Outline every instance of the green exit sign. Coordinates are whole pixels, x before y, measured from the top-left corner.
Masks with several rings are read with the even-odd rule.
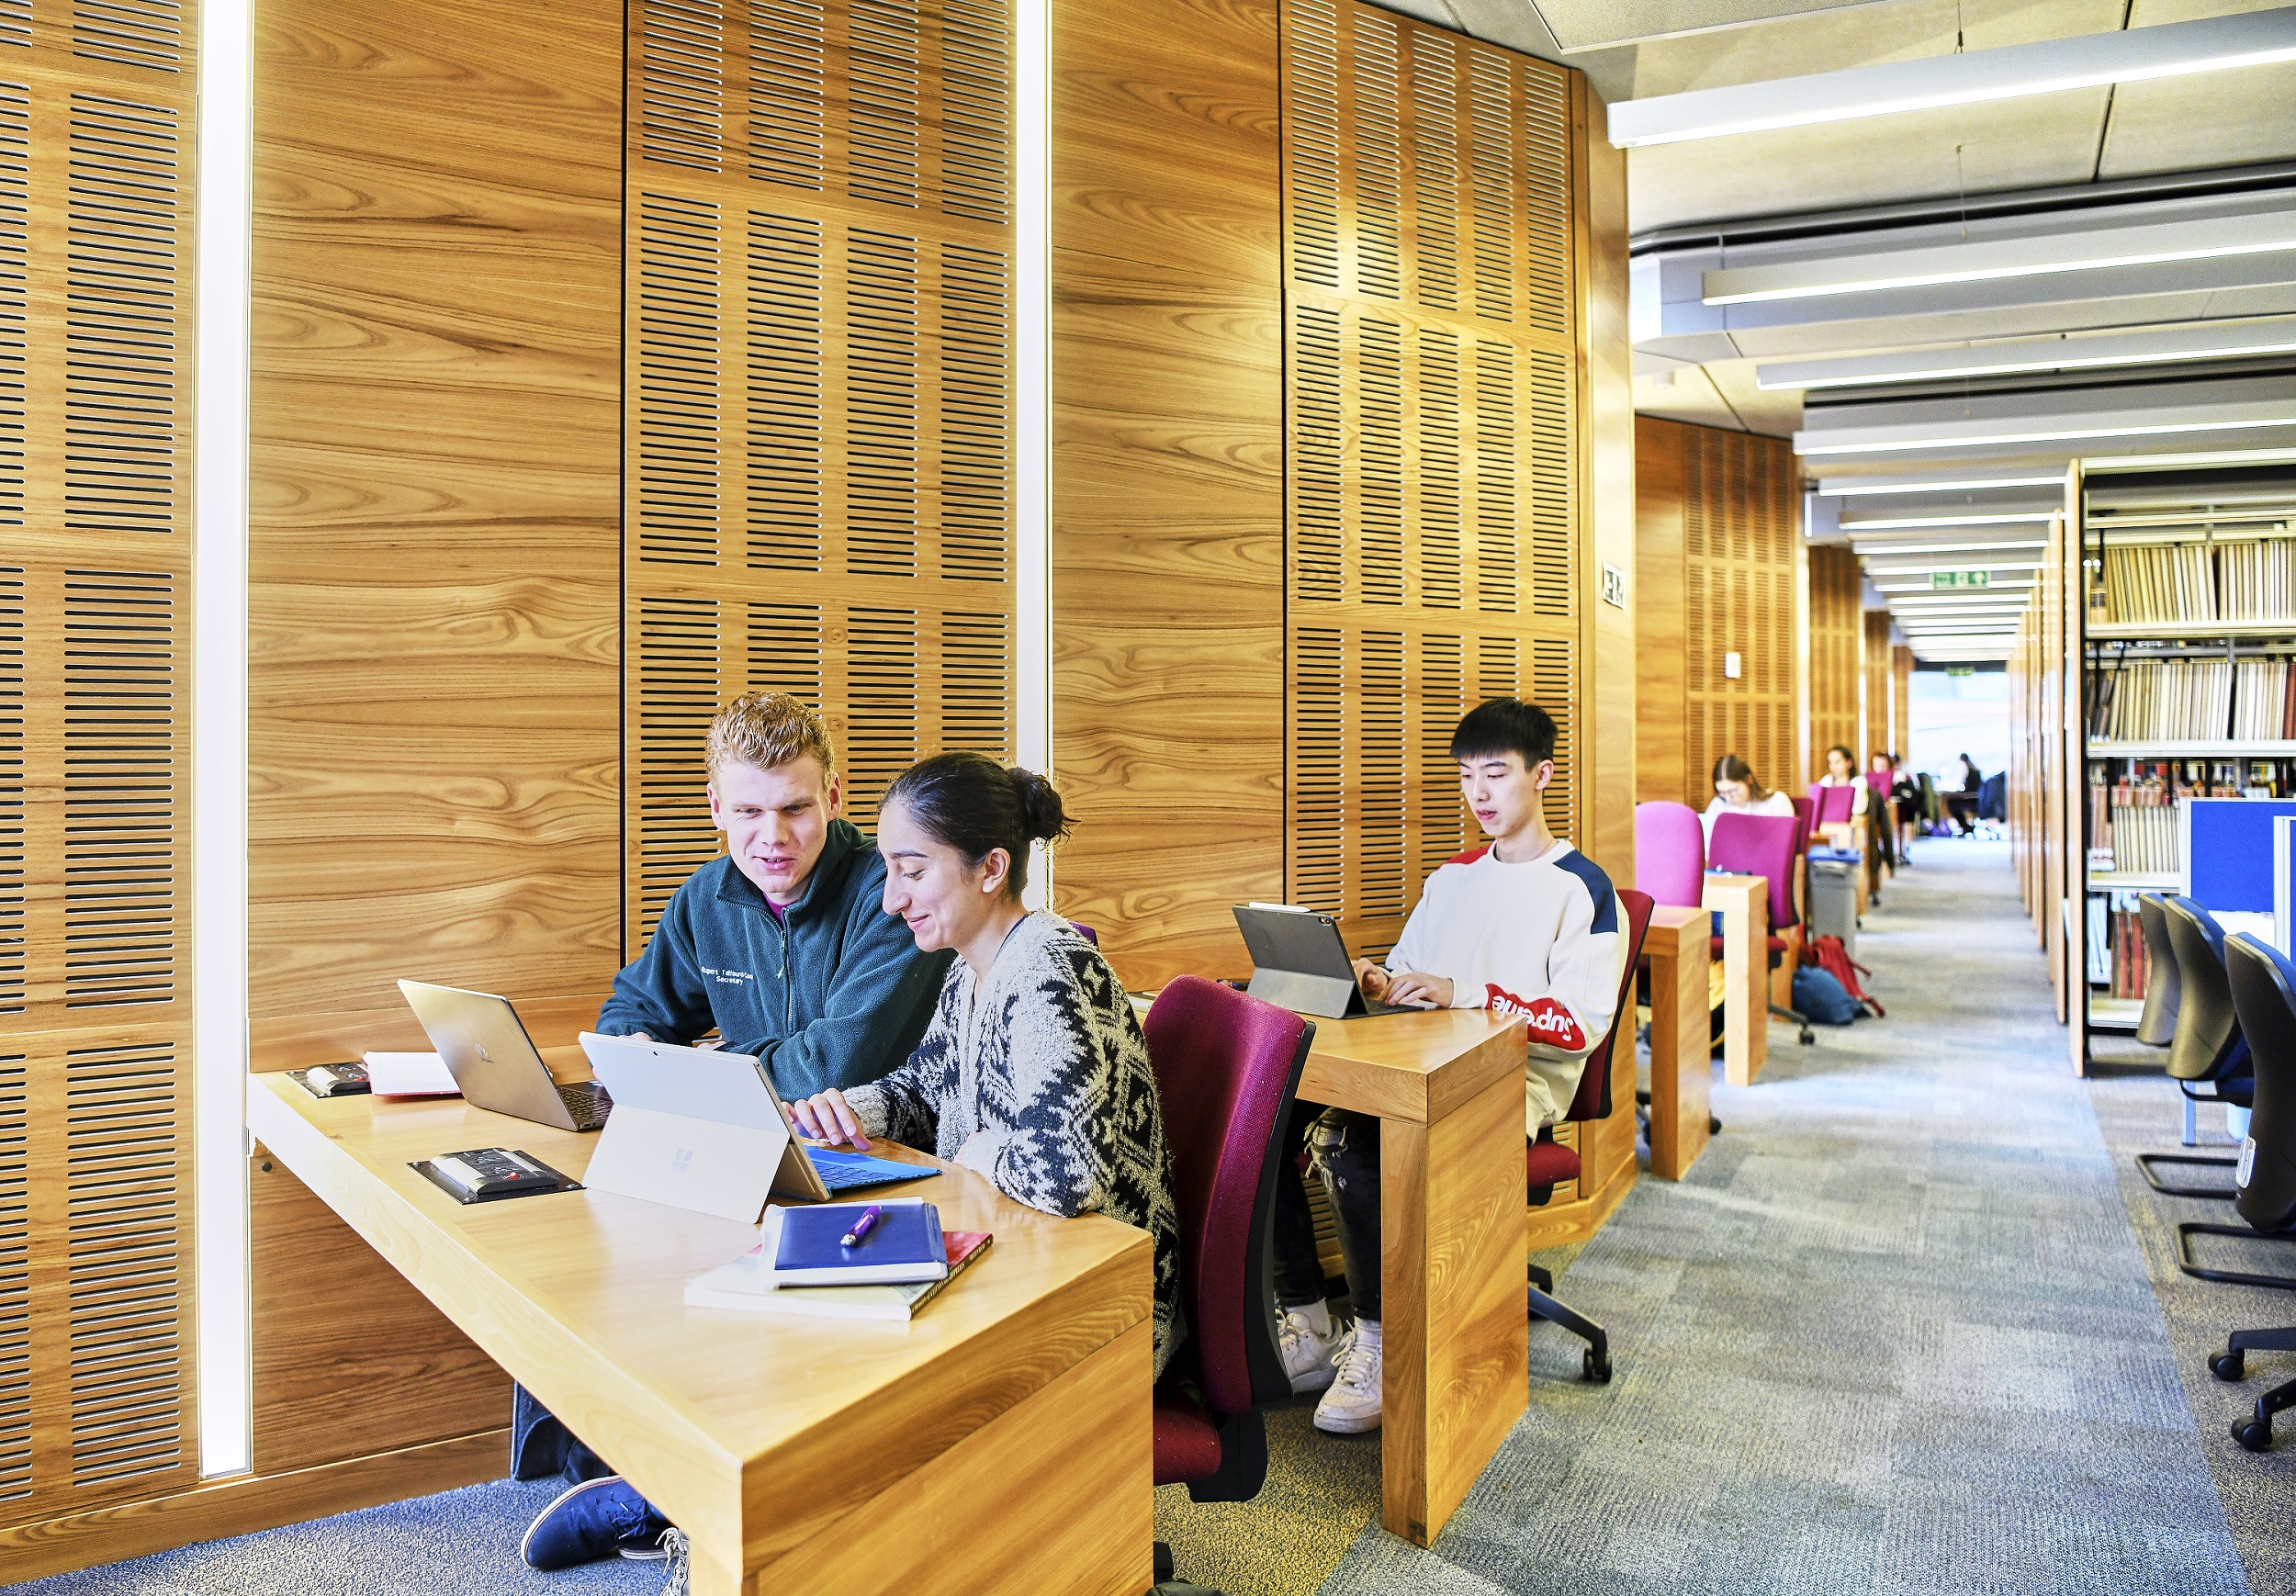
[[[1984,589],[1989,587],[1989,570],[1968,570],[1964,571],[1940,571],[1932,573],[1932,590]]]

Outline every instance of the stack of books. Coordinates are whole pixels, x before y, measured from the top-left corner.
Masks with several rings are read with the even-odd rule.
[[[2229,736],[2234,677],[2233,662],[2223,659],[2133,660],[2113,663],[2089,673],[2089,736],[2112,740],[2214,740]]]
[[[2116,999],[2139,1000],[2144,998],[2149,970],[2149,952],[2142,932],[2140,916],[2132,894],[2114,894],[2109,915],[2108,933],[2110,948],[2110,995]]]
[[[989,1232],[941,1231],[935,1205],[911,1200],[768,1208],[761,1243],[741,1256],[687,1283],[683,1298],[689,1308],[906,1321],[981,1256],[994,1239]]]

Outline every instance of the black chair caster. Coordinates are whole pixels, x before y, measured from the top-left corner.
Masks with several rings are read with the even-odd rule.
[[[1582,1355],[1582,1377],[1591,1383],[1606,1384],[1610,1382],[1613,1373],[1612,1366],[1606,1354],[1599,1353],[1594,1347],[1589,1346]]]
[[[2212,1355],[2209,1359],[2209,1370],[2219,1381],[2236,1382],[2245,1379],[2245,1354],[2238,1349]]]
[[[2234,1422],[2231,1428],[2232,1437],[2245,1450],[2252,1453],[2265,1453],[2272,1449],[2272,1438],[2269,1420],[2251,1418]]]

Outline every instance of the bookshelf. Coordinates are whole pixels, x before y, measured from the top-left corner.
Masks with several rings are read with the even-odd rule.
[[[2075,931],[2090,1031],[2133,1029],[2150,974],[2136,913],[2137,894],[2189,891],[2189,798],[2286,797],[2296,792],[2296,482],[2089,477],[2079,498],[2079,763],[2087,799],[2075,837],[2085,868]]]

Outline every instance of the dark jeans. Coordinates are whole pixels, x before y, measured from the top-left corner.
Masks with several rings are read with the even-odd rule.
[[[614,1474],[614,1470],[572,1433],[522,1386],[514,1384],[512,1436],[512,1478],[525,1481],[557,1475],[574,1483]]]
[[[1277,1300],[1284,1309],[1311,1305],[1325,1298],[1324,1282],[1302,1177],[1297,1172],[1297,1158],[1303,1147],[1310,1153],[1332,1206],[1353,1306],[1357,1317],[1378,1321],[1380,1316],[1380,1175],[1379,1120],[1375,1117],[1338,1108],[1314,1109],[1311,1105],[1295,1104],[1287,1138],[1286,1167],[1277,1171],[1274,1226]]]

